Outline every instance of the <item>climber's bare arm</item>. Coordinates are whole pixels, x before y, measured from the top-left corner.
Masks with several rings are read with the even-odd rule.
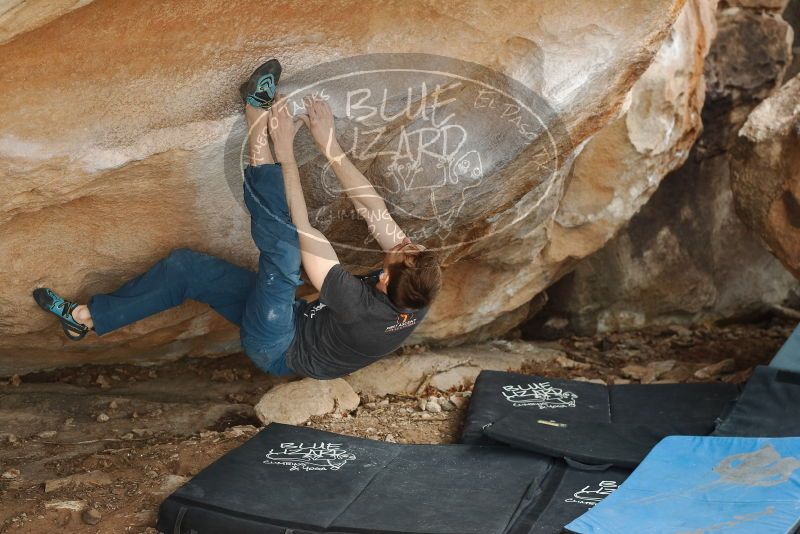
[[[273,105],[269,126],[277,162],[281,164],[287,201],[292,222],[297,228],[300,247],[302,264],[311,282],[320,291],[324,280],[331,267],[340,263],[331,244],[323,234],[311,226],[299,176],[299,171],[295,160],[293,146],[294,136],[301,123],[294,121],[282,98]]]
[[[405,240],[405,234],[392,217],[384,200],[366,178],[352,163],[339,145],[336,138],[334,120],[330,107],[325,101],[306,97],[304,101],[308,115],[307,124],[317,145],[327,158],[331,167],[354,205],[358,214],[366,221],[370,232],[384,251],[388,251]]]

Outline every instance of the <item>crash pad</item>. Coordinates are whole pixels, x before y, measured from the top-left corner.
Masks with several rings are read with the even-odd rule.
[[[707,435],[714,430],[713,421],[703,422],[666,423],[654,422],[644,424],[565,422],[535,419],[527,412],[516,412],[508,415],[485,429],[485,433],[491,438],[517,448],[555,457],[575,460],[586,464],[635,468],[662,438],[672,435]]]
[[[523,374],[486,371],[479,375],[474,388],[461,442],[476,443],[501,443],[558,458],[567,458],[587,464],[634,468],[660,439],[669,435],[705,435],[714,431],[716,419],[731,403],[739,390],[735,385],[721,383],[683,384],[629,384],[612,386],[569,380],[559,380]],[[479,429],[483,437],[475,437]]]
[[[798,324],[787,340],[770,363],[770,367],[800,373],[800,324]]]
[[[745,386],[744,390],[729,412],[724,415],[721,422],[713,434],[723,436],[765,437],[783,437],[800,436],[800,374],[770,366],[758,366]]]
[[[271,534],[332,533],[527,534],[560,531],[566,522],[576,517],[616,488],[628,473],[624,471],[568,473],[564,465],[545,457],[505,447],[465,445],[409,445],[388,443],[281,424],[270,424],[248,441],[220,458],[168,497],[160,506],[158,527],[161,532],[203,534],[225,532]]]
[[[529,412],[533,420],[556,420],[563,423],[619,423],[623,424],[678,423],[711,423],[737,395],[738,387],[724,383],[696,384],[630,384],[609,386],[574,380],[559,379],[508,372],[482,371],[476,380],[466,416],[461,443],[497,443],[484,434],[483,428],[513,413]]]
[[[621,487],[580,517],[567,525],[567,531],[582,534],[621,532],[673,533],[678,532],[724,532],[728,534],[783,534],[793,532],[800,523],[800,438],[739,438],[702,436],[672,436],[664,439],[657,445]]]

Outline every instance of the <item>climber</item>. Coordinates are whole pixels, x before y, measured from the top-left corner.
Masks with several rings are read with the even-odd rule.
[[[241,88],[247,122],[250,164],[244,170],[244,201],[251,215],[251,235],[260,252],[257,273],[209,255],[181,247],[110,294],[95,294],[84,304],[68,301],[47,287],[34,290],[34,297],[39,306],[58,317],[68,338],[81,340],[90,329],[100,336],[191,299],[205,303],[240,328],[241,347],[261,370],[277,375],[297,374],[326,380],[353,372],[396,350],[423,319],[441,284],[441,271],[435,253],[411,242],[390,215],[384,201],[352,163],[337,142],[333,116],[329,104],[313,98],[304,98],[305,113],[293,119],[286,99],[276,93],[282,68],[275,58],[260,66]],[[331,243],[310,224],[293,149],[295,134],[305,124],[318,148],[322,151],[359,214],[368,222],[369,230],[384,252],[382,269],[361,277],[350,274],[339,262]],[[294,297],[300,283],[301,263],[311,283],[320,291],[318,300],[308,302]],[[272,138],[274,157],[267,139]]]

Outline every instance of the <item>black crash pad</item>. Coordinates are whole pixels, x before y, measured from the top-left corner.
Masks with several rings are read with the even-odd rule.
[[[628,472],[593,472],[567,473],[562,464],[545,457],[506,447],[458,445],[400,445],[334,434],[301,427],[271,424],[244,444],[220,458],[168,497],[160,507],[158,527],[161,532],[202,534],[219,532],[273,534],[341,533],[427,533],[468,534],[560,532],[565,523],[577,517],[610,490],[611,483],[619,484]]]
[[[717,436],[760,437],[793,437],[800,436],[800,374],[772,367],[758,366],[748,381],[741,395],[729,412],[725,414],[713,435]]]
[[[738,387],[722,383],[698,384],[630,384],[613,386],[485,370],[476,380],[461,442],[476,443],[503,443],[518,448],[559,458],[565,458],[596,466],[636,467],[658,441],[669,435],[706,435],[714,430],[715,421],[735,397]],[[475,437],[479,429],[484,437]]]
[[[607,496],[614,492],[630,474],[631,470],[614,468],[588,471],[577,469],[561,461],[556,461],[543,482],[536,501],[528,506],[506,534],[556,534],[562,532],[564,526],[592,508]]]
[[[608,391],[606,386],[597,384],[496,371],[482,371],[477,378],[473,389],[462,432],[461,443],[474,444],[491,444],[495,442],[483,434],[483,427],[498,420],[516,410],[524,410],[532,412],[541,418],[558,417],[566,421],[602,421],[608,418]]]
[[[586,464],[635,468],[662,438],[672,435],[706,435],[714,430],[714,422],[654,423],[643,424],[564,422],[537,419],[528,412],[511,413],[483,430],[489,437],[514,447],[558,458],[565,458]]]
[[[790,335],[787,340],[769,364],[770,367],[776,368],[796,373],[800,373],[800,324],[798,324]]]
[[[524,412],[530,413],[533,420],[556,420],[562,423],[616,423],[633,425],[656,423],[709,423],[714,421],[737,394],[738,389],[735,385],[721,383],[699,384],[631,384],[611,386],[571,380],[558,379],[498,371],[483,371],[477,378],[471,398],[461,439],[461,443],[494,443],[483,434],[483,428],[513,413]]]

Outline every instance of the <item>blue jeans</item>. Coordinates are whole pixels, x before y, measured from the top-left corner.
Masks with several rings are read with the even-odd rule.
[[[295,290],[300,284],[300,256],[297,232],[291,221],[285,196],[282,172],[279,163],[246,167],[244,175],[244,201],[251,215],[251,235],[260,252],[258,274],[216,257],[183,248],[175,250],[144,273],[129,281],[112,293],[93,295],[88,304],[97,334],[102,335],[146,317],[180,304],[187,299],[202,301],[240,328],[242,348],[260,369],[275,375],[286,375],[294,373],[286,364],[285,354],[294,338],[296,321]]]

